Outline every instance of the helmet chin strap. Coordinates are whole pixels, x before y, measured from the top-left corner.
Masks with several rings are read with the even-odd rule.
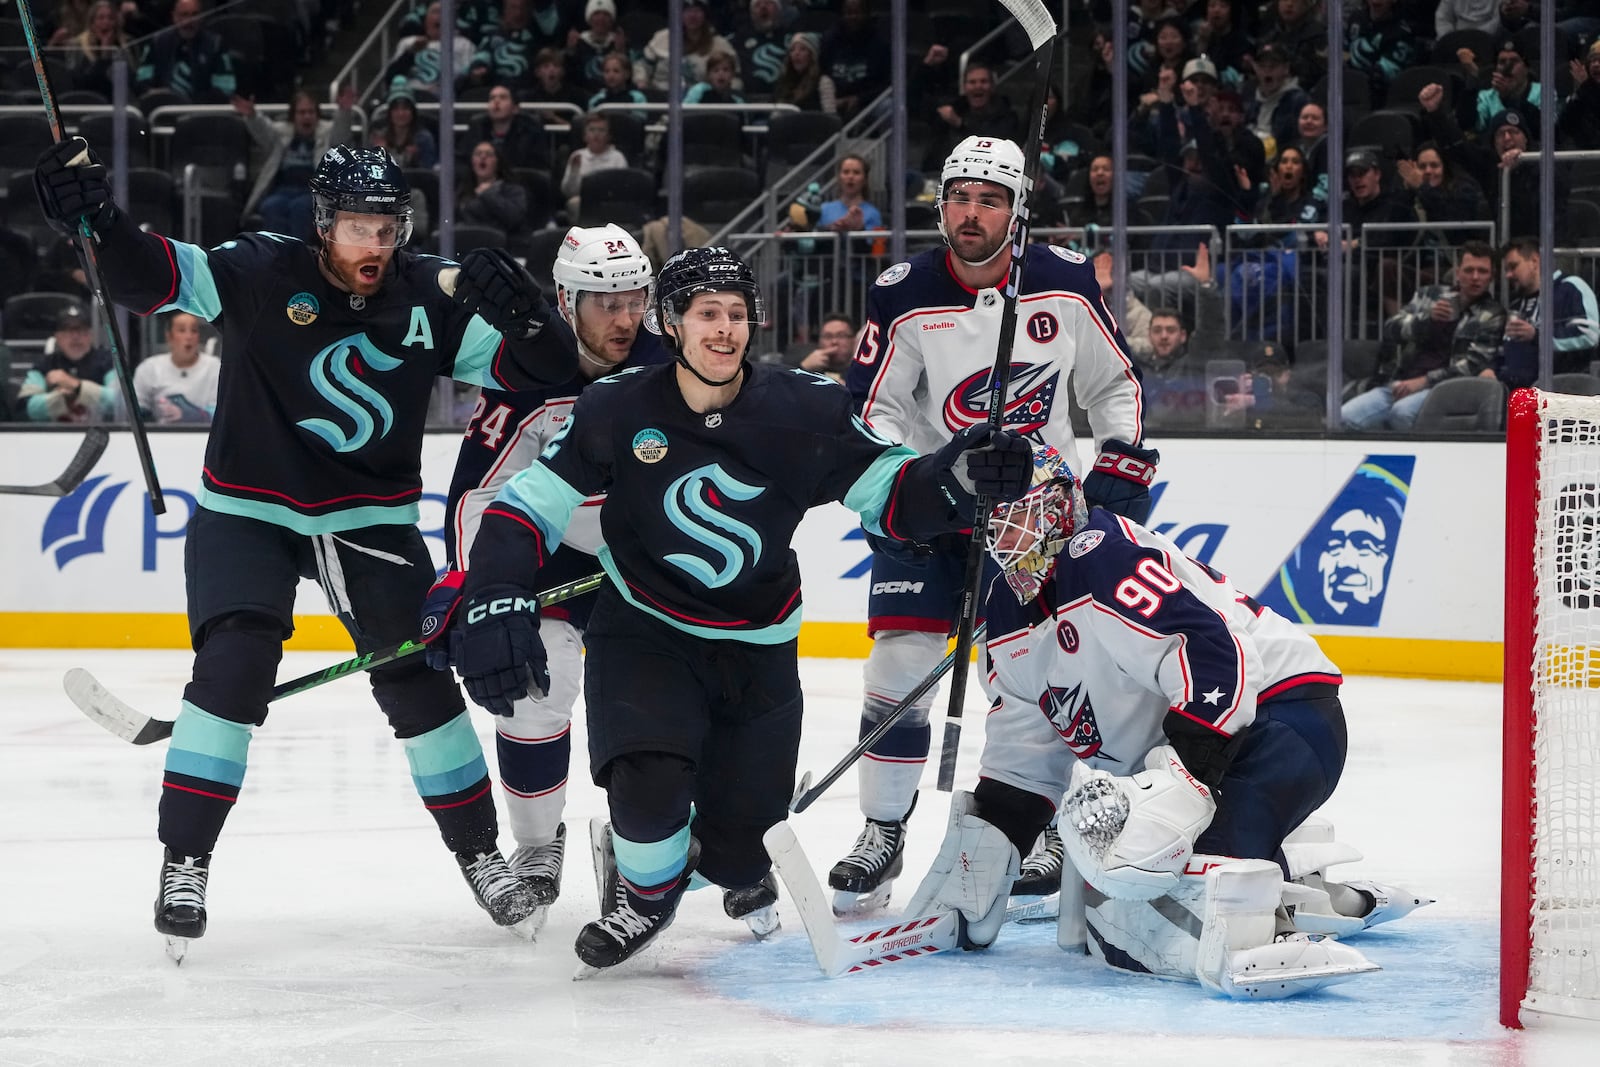
[[[749,345],[747,342],[744,356],[734,373],[728,378],[720,381],[707,378],[689,363],[684,353],[680,339],[675,334],[667,332],[671,325],[663,327],[662,337],[670,339],[675,356],[675,362],[688,370],[699,381],[711,388],[719,388],[729,385],[738,380],[747,368]]]

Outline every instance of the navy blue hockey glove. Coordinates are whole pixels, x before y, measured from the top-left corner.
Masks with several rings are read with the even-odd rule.
[[[489,585],[468,599],[450,638],[451,657],[471,699],[495,715],[512,716],[514,702],[532,692],[541,697],[549,693],[550,685],[546,651],[539,634],[539,609],[536,595],[512,584]]]
[[[914,541],[904,541],[876,535],[863,530],[868,546],[873,552],[886,556],[898,564],[905,566],[921,568],[925,567],[934,554],[934,546]]]
[[[451,666],[449,634],[456,610],[460,604],[466,572],[454,569],[447,569],[440,574],[426,596],[422,610],[420,630],[421,640],[425,646],[424,659],[430,668],[446,672]]]
[[[454,296],[456,302],[477,315],[503,335],[513,340],[531,340],[542,329],[544,318],[538,314],[542,306],[542,294],[538,283],[506,250],[498,248],[477,248],[462,256]]]
[[[946,473],[940,480],[948,493],[955,491],[970,497],[984,496],[995,502],[1012,500],[1026,492],[1030,485],[1033,468],[1032,446],[1026,438],[1012,430],[995,429],[984,423],[962,430],[936,454]],[[971,503],[957,503],[964,511],[971,510]]]
[[[34,186],[43,214],[52,228],[69,236],[78,235],[81,220],[87,217],[95,234],[103,233],[116,219],[116,209],[104,166],[82,137],[74,136],[47,148],[38,158],[34,173]]]
[[[1116,439],[1106,439],[1089,475],[1083,481],[1083,489],[1087,503],[1091,506],[1101,507],[1142,525],[1147,519],[1152,508],[1150,489],[1160,457],[1158,450],[1142,448]]]

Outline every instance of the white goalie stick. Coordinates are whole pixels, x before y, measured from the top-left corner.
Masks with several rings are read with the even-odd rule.
[[[1041,150],[1049,77],[1058,29],[1043,0],[999,0],[1024,29],[1033,48],[1034,84],[1026,116],[1032,122],[1022,150],[1025,166],[1022,201],[1017,214],[1009,275],[1004,290],[998,342],[989,390],[987,422],[996,431],[1004,426],[1004,407],[1009,390],[1011,351],[1017,327],[1018,305],[1028,238],[1032,192],[1041,180]],[[978,497],[966,561],[947,711],[936,788],[949,793],[954,787],[955,764],[959,748],[963,708],[983,564],[986,520],[992,501],[985,496]]]
[[[821,971],[829,978],[876,969],[885,965],[953,949],[959,946],[961,917],[958,911],[945,911],[901,920],[846,937],[836,926],[828,899],[790,824],[785,820],[769,828],[763,836],[764,845],[800,917]],[[1059,893],[1009,904],[1006,915],[1006,922],[1024,922],[1055,917]]]
[[[91,427],[85,434],[76,453],[63,471],[52,481],[37,485],[0,485],[0,494],[64,497],[79,487],[105,451],[109,441],[109,433],[104,427]]]

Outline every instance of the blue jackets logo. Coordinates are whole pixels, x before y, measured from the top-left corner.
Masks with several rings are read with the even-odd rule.
[[[41,538],[41,552],[53,556],[57,570],[63,569],[68,563],[82,556],[103,553],[105,549],[105,530],[108,514],[128,482],[103,485],[111,475],[99,475],[85,481],[79,488],[53,505],[44,522]]]
[[[746,549],[752,566],[759,561],[763,550],[762,538],[754,528],[727,515],[723,509],[723,501],[748,501],[758,496],[765,490],[744,483],[729,475],[716,464],[709,464],[675,479],[668,487],[663,500],[666,515],[680,531],[715,554],[720,564],[714,565],[697,554],[673,553],[664,556],[665,561],[677,566],[709,588],[723,587],[733,581],[744,569]]]
[[[1377,627],[1390,581],[1390,571],[1408,496],[1415,460],[1414,456],[1374,455],[1365,457],[1314,526],[1273,575],[1257,600],[1281,614],[1300,623]]]
[[[394,422],[393,409],[384,397],[357,377],[358,359],[380,373],[400,367],[402,361],[379,350],[363,333],[331,344],[313,357],[309,372],[312,385],[323,398],[349,420],[350,432],[329,419],[315,418],[300,420],[297,425],[317,435],[338,452],[356,452],[371,441],[375,431],[380,438],[386,436]],[[374,413],[383,423],[378,431]]]

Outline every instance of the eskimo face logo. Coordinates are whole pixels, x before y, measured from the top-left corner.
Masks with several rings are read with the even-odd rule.
[[[1079,684],[1071,687],[1049,686],[1039,699],[1039,707],[1055,729],[1078,758],[1088,759],[1101,753],[1103,742],[1088,695]]]
[[[290,321],[299,327],[309,325],[317,319],[320,310],[319,303],[314,295],[307,292],[299,292],[289,298],[286,308],[286,314]]]
[[[664,512],[678,530],[713,553],[717,559],[716,565],[693,553],[672,553],[664,556],[665,561],[678,567],[708,588],[717,588],[729,584],[748,566],[755,566],[763,553],[763,541],[759,533],[748,524],[733,518],[727,512],[727,503],[752,500],[764,492],[764,488],[746,484],[734,478],[715,464],[708,464],[681,476],[670,483],[663,497]]]
[[[1391,556],[1387,538],[1388,531],[1382,516],[1369,513],[1359,508],[1353,508],[1334,519],[1317,561],[1324,601],[1341,614],[1353,606],[1372,604],[1383,594]]]
[[[316,418],[301,420],[297,425],[319,437],[339,453],[357,452],[376,436],[384,438],[393,426],[394,416],[392,407],[384,397],[358,377],[358,370],[363,364],[378,372],[387,372],[400,366],[402,361],[379,350],[363,332],[327,346],[313,357],[309,370],[311,384],[323,398],[350,421],[350,432],[331,420]]]
[[[1008,428],[1027,434],[1043,429],[1050,420],[1060,377],[1060,369],[1050,362],[1032,364],[1020,361],[1013,364],[1004,420]],[[947,397],[943,406],[945,427],[953,434],[987,420],[987,405],[992,371],[986,368],[959,382]]]

